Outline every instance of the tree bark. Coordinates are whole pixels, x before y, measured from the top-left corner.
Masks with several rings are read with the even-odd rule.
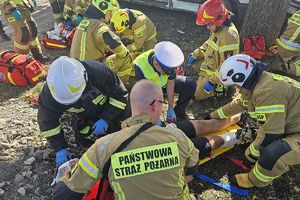
[[[241,29],[240,35],[242,40],[248,36],[259,35],[264,35],[266,40],[267,47],[272,46],[273,42],[279,35],[281,28],[283,24],[288,10],[289,4],[291,0],[250,0],[246,15],[243,23]]]

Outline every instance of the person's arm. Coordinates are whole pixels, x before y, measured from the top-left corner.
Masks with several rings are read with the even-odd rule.
[[[134,42],[131,44],[127,46],[127,47],[130,52],[139,51],[141,52],[145,42],[147,35],[146,30],[147,32],[146,28],[145,23],[146,25],[146,18],[143,16],[139,16],[139,18],[144,18],[142,19],[137,19],[137,21],[133,26],[134,30],[133,31],[133,36]]]
[[[175,79],[171,79],[173,80],[168,80],[167,86],[167,90],[168,106],[169,108],[173,108],[174,107],[174,103],[175,87]]]
[[[47,138],[55,152],[68,147],[67,143],[65,140],[64,136],[59,119],[64,111],[65,111],[65,106],[62,105],[56,102],[53,98],[47,85],[46,83],[39,97],[38,115],[37,117],[42,137]]]
[[[124,85],[118,76],[113,72],[109,69],[103,65],[98,67],[102,67],[101,70],[101,78],[96,82],[95,87],[96,87],[104,93],[108,98],[108,103],[106,103],[104,108],[99,117],[99,119],[103,119],[111,124],[115,122],[115,121],[125,109],[127,105],[128,101],[128,93]]]
[[[194,126],[196,131],[196,137],[205,136],[210,134],[208,133],[212,133],[218,131],[219,131],[229,126],[237,123],[240,119],[240,114],[236,114],[236,115],[230,117],[226,119],[219,119],[201,120],[191,120],[191,122]]]

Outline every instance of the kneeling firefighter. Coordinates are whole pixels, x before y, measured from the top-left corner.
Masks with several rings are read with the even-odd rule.
[[[222,0],[209,0],[202,4],[198,11],[196,23],[199,25],[206,25],[208,30],[211,32],[209,39],[200,47],[195,50],[189,55],[188,60],[188,64],[190,65],[198,71],[200,70],[198,79],[197,84],[197,88],[195,94],[195,100],[200,101],[208,98],[214,96],[221,97],[225,95],[226,93],[224,86],[220,82],[217,77],[215,72],[217,72],[223,61],[233,55],[237,54],[239,51],[239,35],[237,30],[235,26],[229,18],[228,10],[226,9],[224,4]]]
[[[109,69],[102,63],[95,61],[79,61],[75,59],[63,56],[53,62],[50,67],[48,72],[47,81],[39,97],[38,121],[41,132],[41,136],[47,138],[56,153],[56,166],[58,167],[69,159],[68,146],[63,133],[59,119],[65,111],[77,114],[77,122],[75,130],[75,137],[81,145],[86,146],[93,144],[96,139],[108,133],[119,130],[120,126],[120,121],[130,115],[130,110],[127,106],[128,100],[128,93],[118,76]]]

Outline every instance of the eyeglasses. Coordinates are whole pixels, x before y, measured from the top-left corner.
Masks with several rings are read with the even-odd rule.
[[[162,104],[167,104],[167,102],[162,100],[154,99],[149,105],[151,106],[157,101]]]

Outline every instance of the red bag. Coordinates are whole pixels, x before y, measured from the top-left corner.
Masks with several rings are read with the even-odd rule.
[[[68,47],[68,45],[66,41],[64,40],[57,40],[49,38],[47,34],[42,37],[42,43],[45,48],[52,49],[64,49]]]
[[[101,195],[99,199],[100,200],[114,200],[114,193],[115,192],[111,191],[109,181],[108,179],[104,179],[103,185],[102,186]],[[100,179],[87,194],[84,196],[83,200],[95,200],[97,199],[99,184],[100,186]]]
[[[266,52],[265,38],[261,35],[254,35],[256,36],[251,36],[247,37],[243,40],[244,52],[242,52],[240,53],[248,55],[256,59],[260,59],[264,56],[273,56],[273,54],[272,53]]]
[[[0,53],[0,82],[3,82],[10,83],[17,86],[25,86],[29,84],[35,84],[42,80],[45,77],[46,73],[41,63],[37,61],[33,58],[30,56],[25,55],[16,53],[17,52],[6,50],[1,50]]]

